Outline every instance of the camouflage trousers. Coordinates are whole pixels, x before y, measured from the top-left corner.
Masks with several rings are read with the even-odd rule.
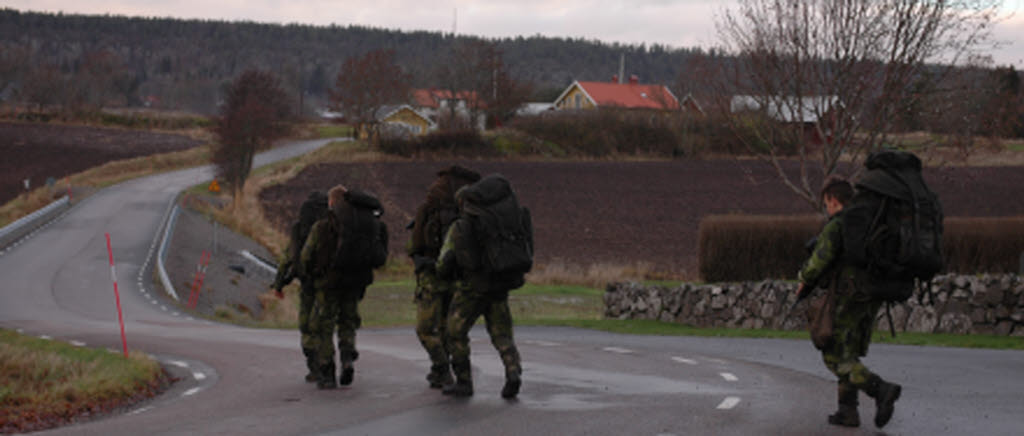
[[[828,369],[838,377],[839,392],[847,392],[854,390],[866,390],[874,375],[859,359],[867,354],[877,314],[882,303],[868,299],[864,296],[847,289],[847,292],[840,292],[836,298],[833,340],[830,346],[822,350],[823,360]]]
[[[298,323],[298,327],[300,332],[300,342],[303,353],[306,358],[308,369],[312,372],[316,372],[315,361],[315,342],[312,335],[310,325],[310,313],[314,304],[315,298],[315,291],[313,286],[311,280],[302,280],[302,284],[299,296]]]
[[[423,271],[417,274],[417,286],[414,300],[417,307],[417,318],[416,329],[417,337],[429,356],[432,366],[432,370],[441,371],[447,371],[449,364],[449,354],[445,346],[445,333],[449,309],[453,293],[453,282],[439,279],[433,271]]]
[[[315,294],[314,302],[309,315],[310,337],[310,344],[315,351],[315,360],[318,371],[322,374],[330,372],[333,377],[335,348],[332,339],[337,329],[337,349],[340,362],[352,362],[358,358],[358,353],[355,348],[356,330],[361,326],[361,319],[358,313],[359,295],[363,295],[361,290],[318,290]]]
[[[457,283],[451,304],[447,326],[446,343],[450,356],[452,370],[459,381],[471,381],[469,332],[477,319],[482,315],[485,319],[487,331],[495,348],[498,352],[505,367],[506,374],[521,374],[520,356],[513,339],[513,325],[506,292],[499,295],[485,295],[478,293]]]

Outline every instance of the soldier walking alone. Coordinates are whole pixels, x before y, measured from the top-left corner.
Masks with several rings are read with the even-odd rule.
[[[890,419],[902,390],[900,385],[887,382],[867,368],[859,359],[867,354],[876,317],[882,302],[872,297],[867,288],[872,282],[866,269],[851,264],[844,259],[844,208],[854,195],[853,187],[847,180],[835,178],[828,181],[822,191],[821,198],[831,218],[818,237],[812,254],[799,273],[800,284],[797,292],[801,298],[819,286],[827,288],[826,299],[833,298],[834,308],[824,315],[832,317],[832,334],[819,340],[815,337],[815,346],[821,350],[824,362],[830,371],[838,377],[838,410],[827,418],[830,424],[857,428],[860,423],[858,411],[858,391],[862,391],[876,401],[875,425],[881,429]]]
[[[454,281],[441,278],[436,272],[435,265],[446,233],[451,225],[459,216],[459,209],[455,199],[457,189],[480,180],[480,174],[456,165],[438,172],[438,177],[428,189],[426,201],[418,208],[413,226],[408,252],[414,263],[417,284],[415,295],[417,310],[416,332],[419,340],[430,358],[431,368],[426,378],[431,388],[437,389],[453,382],[450,368],[449,353],[445,346],[445,329],[448,319],[449,306],[454,292]]]
[[[508,304],[508,292],[524,285],[524,275],[532,266],[533,244],[531,218],[528,209],[520,207],[508,181],[500,175],[491,175],[472,185],[461,188],[455,195],[460,207],[460,217],[449,229],[441,249],[436,267],[439,277],[455,280],[455,290],[451,304],[446,333],[446,341],[456,381],[443,387],[443,394],[468,397],[473,394],[468,333],[478,318],[483,315],[488,333],[504,364],[506,381],[501,392],[502,398],[514,398],[520,390],[522,370],[519,353],[513,340],[512,319]]]
[[[348,190],[339,184],[328,192],[329,214],[314,225],[302,251],[301,264],[314,283],[315,299],[310,315],[310,324],[316,353],[317,387],[321,389],[334,389],[338,384],[350,385],[354,377],[353,363],[358,357],[355,342],[356,330],[362,325],[357,306],[365,294],[366,287],[373,282],[373,269],[378,268],[386,262],[388,236],[386,226],[379,220],[383,212],[379,201],[370,194]],[[342,373],[336,383],[333,337],[336,328],[338,339],[338,357]]]

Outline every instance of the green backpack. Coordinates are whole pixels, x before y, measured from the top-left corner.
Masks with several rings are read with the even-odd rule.
[[[531,270],[533,263],[533,234],[532,221],[529,209],[520,206],[508,180],[497,174],[484,177],[478,182],[459,191],[460,198],[463,202],[463,214],[469,221],[479,245],[482,270],[487,272],[493,281],[513,284],[511,289],[520,287],[524,282],[524,275]]]
[[[341,221],[342,230],[338,236],[335,253],[332,259],[331,268],[347,272],[352,271],[361,271],[378,268],[384,265],[388,256],[388,234],[386,225],[379,219],[383,214],[382,205],[376,197],[368,193],[354,190],[349,190],[344,197],[345,201],[339,209],[338,217]]]

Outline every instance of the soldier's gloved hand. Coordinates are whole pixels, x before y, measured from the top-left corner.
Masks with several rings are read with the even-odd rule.
[[[428,256],[414,255],[413,259],[415,267],[415,273],[419,274],[424,271],[433,271],[435,267],[435,259]]]

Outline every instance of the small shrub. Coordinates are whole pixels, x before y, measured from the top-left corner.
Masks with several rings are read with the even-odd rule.
[[[1024,252],[1024,216],[1009,217],[946,218],[944,222],[943,247],[947,271],[961,273],[1019,273],[1021,257]]]
[[[410,156],[423,153],[432,154],[442,154],[460,156],[487,156],[495,154],[495,148],[477,130],[442,131],[436,131],[421,136],[409,138],[395,137],[382,137],[380,141],[380,148],[382,152],[404,156]]]

